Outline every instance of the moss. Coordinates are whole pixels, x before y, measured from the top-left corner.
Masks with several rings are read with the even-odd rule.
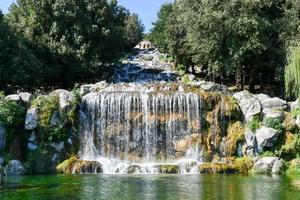
[[[263,122],[263,124],[267,127],[272,128],[278,131],[280,134],[284,132],[285,130],[285,129],[281,122],[280,121],[280,120],[272,118],[267,118],[269,119],[265,119]]]
[[[245,130],[244,125],[239,121],[238,121],[234,123],[229,125],[227,132],[228,132],[227,138],[226,153],[227,156],[233,156],[235,155],[237,150],[237,146],[238,142],[240,142],[244,140]]]
[[[204,163],[199,165],[199,169],[200,173],[215,174],[230,174],[237,173],[237,170],[231,165],[223,163]]]
[[[223,111],[225,115],[226,116],[230,119],[240,119],[241,117],[241,111],[239,105],[234,97],[230,96],[223,96]]]
[[[288,164],[288,167],[286,171],[286,174],[291,175],[300,175],[300,158],[295,159],[291,160]]]
[[[159,165],[155,167],[159,168],[158,169],[160,173],[165,174],[175,174],[179,173],[179,166],[177,165]]]
[[[252,131],[254,132],[261,127],[262,122],[261,121],[261,117],[259,116],[254,116],[252,120],[251,121],[247,123],[247,128],[248,128]]]
[[[280,153],[280,157],[285,158],[283,159],[289,160],[293,159],[300,155],[300,134],[294,135],[290,133],[286,133],[286,136],[285,143],[281,148]]]
[[[240,157],[242,158],[238,158],[234,160],[233,164],[233,168],[237,171],[242,174],[245,174],[249,172],[252,168],[254,164],[253,159],[254,158],[248,157]]]
[[[3,94],[3,93],[0,92],[0,123],[1,121],[4,125],[4,126],[9,128],[12,127],[17,127],[24,124],[25,115],[26,113],[26,109],[23,105],[13,101],[6,100]]]
[[[55,95],[56,96],[40,96],[34,100],[33,101],[31,107],[34,107],[38,109],[39,125],[41,127],[45,128],[49,127],[50,120],[55,111],[58,111],[59,109],[59,97]]]
[[[286,116],[284,120],[283,125],[286,131],[290,131],[294,133],[298,132],[299,130],[299,129],[296,124],[296,120],[294,115],[291,113],[286,113]]]
[[[76,173],[74,174],[87,173],[101,173],[102,171],[102,167],[100,163],[96,161],[86,161],[80,160],[75,156],[71,156],[70,158],[64,161],[56,167],[56,169],[58,173],[71,174]]]

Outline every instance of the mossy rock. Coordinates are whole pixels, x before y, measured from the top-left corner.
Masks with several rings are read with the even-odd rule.
[[[288,164],[288,169],[286,170],[286,174],[291,175],[300,175],[300,158],[295,159],[291,160]]]
[[[226,148],[226,155],[229,156],[233,156],[236,154],[237,150],[238,142],[241,142],[245,140],[245,128],[242,122],[238,121],[234,123],[229,125],[227,132],[228,133],[227,137]]]
[[[236,169],[231,165],[223,163],[204,163],[199,165],[199,169],[200,173],[213,174],[233,174],[238,172],[237,169]]]
[[[85,173],[83,174],[90,173],[102,173],[103,171],[102,166],[99,162],[95,161],[89,161],[79,160],[76,156],[72,156],[72,157],[64,161],[56,167],[56,169],[58,173],[71,174],[80,174]]]
[[[300,136],[299,134],[295,135],[290,132],[286,132],[285,137],[285,143],[281,148],[280,153],[280,157],[285,159],[286,160],[291,160],[295,158],[299,155],[300,149]]]
[[[299,128],[297,127],[296,122],[295,116],[291,113],[287,113],[283,123],[283,125],[286,131],[290,131],[290,132],[294,133],[298,132]]]
[[[177,165],[157,165],[153,167],[158,169],[159,173],[166,174],[178,174],[179,172],[179,166]]]
[[[240,157],[242,158],[238,158],[233,161],[233,168],[237,170],[237,172],[238,172],[242,174],[247,174],[252,168],[254,164],[253,159],[254,158],[248,157]]]

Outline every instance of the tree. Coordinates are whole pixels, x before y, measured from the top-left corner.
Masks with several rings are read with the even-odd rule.
[[[130,13],[123,7],[118,5],[116,1],[98,0],[42,0],[38,1],[32,0],[18,0],[16,4],[13,4],[7,17],[10,24],[17,33],[21,35],[29,41],[31,47],[41,62],[45,64],[49,70],[48,74],[51,78],[51,83],[56,82],[63,81],[66,86],[71,86],[76,81],[80,81],[89,78],[94,74],[100,71],[105,64],[110,63],[121,56],[126,49],[128,42],[125,30],[126,21]],[[138,29],[136,34],[141,34],[141,29]]]
[[[0,86],[2,89],[8,85],[14,85],[31,86],[43,80],[40,79],[41,63],[37,59],[32,53],[30,49],[25,45],[24,41],[15,35],[9,26],[5,21],[2,13],[0,10],[0,50],[1,48],[0,55]]]
[[[144,27],[141,21],[138,16],[139,15],[133,14],[132,14],[128,16],[127,17],[125,21],[125,31],[127,44],[126,45],[126,51],[131,51],[133,47],[137,45],[143,38],[143,35]]]

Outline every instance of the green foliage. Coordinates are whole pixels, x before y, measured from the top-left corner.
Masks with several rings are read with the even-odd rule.
[[[0,122],[4,124],[7,127],[15,127],[19,126],[24,125],[24,121],[26,112],[25,107],[13,101],[11,101],[4,99],[4,96],[1,92],[0,95]]]
[[[288,98],[300,96],[300,47],[295,47],[297,48],[292,48],[288,60],[288,65],[286,66],[285,73],[285,89],[286,95]]]
[[[261,121],[260,117],[256,116],[251,120],[251,121],[247,123],[247,128],[249,128],[252,132],[253,130],[253,132],[261,127]]]
[[[281,122],[280,121],[280,120],[272,118],[267,118],[269,119],[265,119],[263,123],[266,126],[270,128],[272,128],[279,131],[281,133],[283,133],[285,129]]]
[[[38,108],[39,126],[43,128],[47,128],[49,126],[50,120],[55,111],[58,111],[59,109],[59,100],[58,96],[54,95],[56,96],[40,96],[33,101],[32,103],[32,107],[34,107]]]
[[[128,10],[123,7],[118,5],[116,1],[109,1],[105,0],[91,1],[80,0],[76,1],[62,0],[19,0],[10,7],[10,12],[5,16],[9,26],[3,22],[3,17],[0,12],[0,42],[0,48],[5,51],[0,53],[0,83],[10,84],[36,84],[40,82],[48,85],[48,83],[52,84],[62,83],[67,87],[71,87],[75,81],[84,81],[88,78],[99,77],[107,75],[106,66],[122,56],[124,52],[130,51],[134,45],[142,39],[143,33],[143,27],[137,15],[131,15]]]

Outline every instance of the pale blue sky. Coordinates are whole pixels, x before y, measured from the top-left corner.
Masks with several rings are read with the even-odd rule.
[[[119,4],[124,6],[130,10],[131,12],[136,13],[139,15],[146,28],[146,32],[148,32],[152,26],[152,22],[156,21],[156,16],[157,12],[162,4],[166,2],[170,2],[173,0],[118,0]],[[0,9],[5,13],[7,12],[9,7],[11,3],[15,2],[17,0],[0,0]]]

